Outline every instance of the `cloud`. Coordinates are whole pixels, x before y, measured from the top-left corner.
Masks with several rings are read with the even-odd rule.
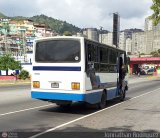
[[[117,12],[120,14],[121,20],[121,27],[122,29],[134,27],[132,28],[143,28],[144,24],[144,20],[151,12],[150,7],[152,3],[152,0],[58,0],[60,1],[54,0],[13,0],[9,1],[5,0],[1,0],[0,2],[0,6],[1,12],[3,12],[9,16],[23,15],[24,16],[31,16],[39,14],[44,14],[51,17],[62,20],[64,20],[77,26],[82,28],[93,27],[99,28],[99,26],[103,26],[106,29],[111,30],[112,28],[112,13]]]
[[[41,5],[37,5],[37,1],[31,0],[9,0],[11,1],[5,0],[0,0],[0,12],[1,12],[8,16],[24,16],[28,17],[32,16],[36,14],[40,14],[41,13],[40,6]]]

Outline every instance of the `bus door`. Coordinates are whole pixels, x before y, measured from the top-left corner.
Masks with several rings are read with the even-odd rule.
[[[118,64],[119,78],[119,86],[122,86],[122,82],[123,82],[125,76],[124,71],[124,54],[120,54],[119,58],[118,62],[119,60]]]

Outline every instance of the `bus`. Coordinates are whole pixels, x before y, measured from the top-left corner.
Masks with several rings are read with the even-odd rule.
[[[78,102],[85,102],[85,103],[97,105],[99,109],[105,108],[107,101],[115,98],[119,98],[120,100],[124,100],[126,93],[128,89],[128,84],[126,75],[127,73],[127,59],[126,52],[117,48],[84,38],[85,37],[61,36],[56,37],[52,37],[37,39],[34,41],[33,52],[33,64],[31,95],[32,98],[50,102],[55,103],[60,106],[64,107],[69,106],[73,103]]]

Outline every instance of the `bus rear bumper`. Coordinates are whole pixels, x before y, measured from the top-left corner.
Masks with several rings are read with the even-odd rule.
[[[96,103],[100,102],[101,97],[102,93],[103,92],[98,92],[90,94],[86,94],[82,93],[83,94],[67,93],[59,93],[53,92],[55,93],[49,92],[45,92],[31,91],[31,96],[32,98],[46,101],[57,100],[68,101],[81,102],[85,102],[93,104]]]
[[[37,99],[52,100],[59,100],[74,101],[84,101],[85,99],[85,94],[76,94],[62,93],[57,93],[43,92],[32,91],[31,93],[31,97]]]

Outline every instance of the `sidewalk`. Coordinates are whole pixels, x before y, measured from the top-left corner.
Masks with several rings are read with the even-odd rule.
[[[26,85],[31,83],[31,81],[27,79],[28,80],[0,80],[0,86],[7,86],[20,85]]]
[[[128,77],[128,80],[129,84],[142,82],[147,81],[153,80],[160,79],[160,77],[156,76],[152,76],[151,74],[151,76],[143,75],[139,77],[136,75],[132,75]],[[9,80],[11,81],[7,80],[6,81],[0,80],[0,86],[7,86],[20,85],[24,85],[31,84],[31,81],[27,79],[28,80]]]
[[[132,75],[128,77],[129,84],[142,82],[147,81],[153,80],[160,79],[160,77],[159,76],[147,75],[142,75],[139,77],[136,75]]]

